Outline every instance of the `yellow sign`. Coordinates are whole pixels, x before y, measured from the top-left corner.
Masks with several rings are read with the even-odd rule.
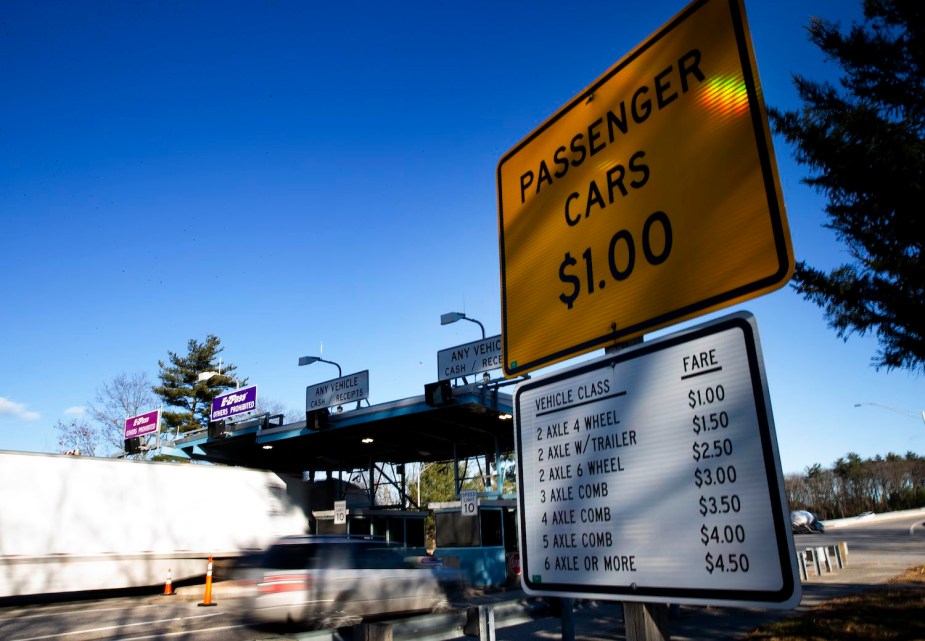
[[[516,375],[773,291],[789,281],[793,268],[792,248],[773,151],[742,0],[696,0],[525,138],[501,159],[497,170],[502,300],[503,365],[506,375]]]

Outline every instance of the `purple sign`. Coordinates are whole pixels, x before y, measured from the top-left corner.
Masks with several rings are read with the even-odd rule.
[[[249,387],[240,389],[218,396],[212,401],[211,410],[211,421],[228,420],[255,412],[256,411],[257,389],[256,385]]]
[[[127,418],[124,425],[124,438],[127,439],[142,436],[156,432],[159,426],[161,409],[158,409],[147,413]]]

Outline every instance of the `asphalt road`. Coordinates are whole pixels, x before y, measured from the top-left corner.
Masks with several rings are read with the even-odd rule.
[[[0,607],[0,639],[7,641],[84,641],[95,640],[248,641],[272,639],[341,639],[349,636],[349,631],[328,631],[282,635],[249,627],[240,621],[241,593],[230,581],[214,584],[211,607],[198,606],[204,595],[202,586],[192,585],[179,588],[175,597],[152,595]],[[806,611],[826,599],[875,587],[911,566],[925,564],[925,510],[889,518],[855,519],[829,524],[826,534],[795,535],[796,550],[844,541],[848,547],[847,567],[830,574],[811,577],[803,583],[803,598],[796,612]],[[738,639],[761,623],[794,614],[757,609],[684,606],[668,626],[672,640]],[[527,598],[521,591],[502,592],[476,597],[470,604],[494,602],[497,641],[545,641],[561,637],[561,621],[542,606],[543,602]],[[625,640],[621,603],[600,601],[578,601],[573,614],[576,641]],[[406,619],[393,625],[393,639],[418,641],[464,639],[465,610]]]
[[[195,599],[171,597],[144,596],[3,608],[0,612],[0,637],[6,641],[64,641],[165,639],[199,641],[248,641],[262,637],[240,622],[236,614],[237,608],[233,601],[211,607],[198,607]]]

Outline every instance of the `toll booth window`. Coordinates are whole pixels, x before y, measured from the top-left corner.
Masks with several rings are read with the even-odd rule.
[[[368,536],[372,534],[371,529],[371,523],[369,519],[365,518],[354,518],[349,520],[349,534],[352,536]]]
[[[326,520],[316,520],[315,533],[321,535],[345,535],[347,532],[347,524],[335,524],[331,518]]]
[[[387,527],[388,519],[385,517],[371,517],[371,533],[377,538],[384,540],[388,540],[388,525]]]
[[[387,541],[398,542],[408,545],[405,534],[405,520],[397,518],[388,518],[386,523],[387,533]]]
[[[480,511],[481,531],[482,546],[502,546],[504,542],[503,540],[502,519],[502,511],[498,509],[484,509]]]
[[[406,539],[405,544],[410,547],[425,547],[425,523],[424,519],[415,519],[406,521]]]
[[[504,545],[506,550],[515,552],[518,548],[516,519],[516,510],[508,508],[502,511],[504,523]]]
[[[463,517],[460,512],[437,512],[435,516],[436,538],[438,549],[442,547],[476,547],[480,546],[479,527],[479,519],[475,517]]]

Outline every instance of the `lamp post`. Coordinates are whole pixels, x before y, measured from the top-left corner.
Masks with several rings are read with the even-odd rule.
[[[309,365],[316,362],[322,362],[334,365],[338,368],[338,377],[342,377],[342,370],[340,365],[335,362],[323,359],[323,358],[315,356],[304,356],[299,358],[298,365],[301,366]]]
[[[197,382],[202,382],[207,380],[215,376],[225,376],[220,372],[212,371],[200,372],[197,378]],[[235,378],[233,378],[235,384],[235,388],[239,390],[239,381]]]
[[[481,322],[473,318],[467,317],[465,313],[455,312],[449,312],[441,315],[441,325],[446,325],[462,320],[466,320],[478,324],[481,330],[483,340],[486,336],[485,329]]]
[[[921,417],[924,424],[925,422],[925,409],[919,414],[911,410],[894,407],[874,402],[865,402],[863,403],[855,403],[853,407],[860,407],[866,405],[878,407],[907,416],[915,418]]]

